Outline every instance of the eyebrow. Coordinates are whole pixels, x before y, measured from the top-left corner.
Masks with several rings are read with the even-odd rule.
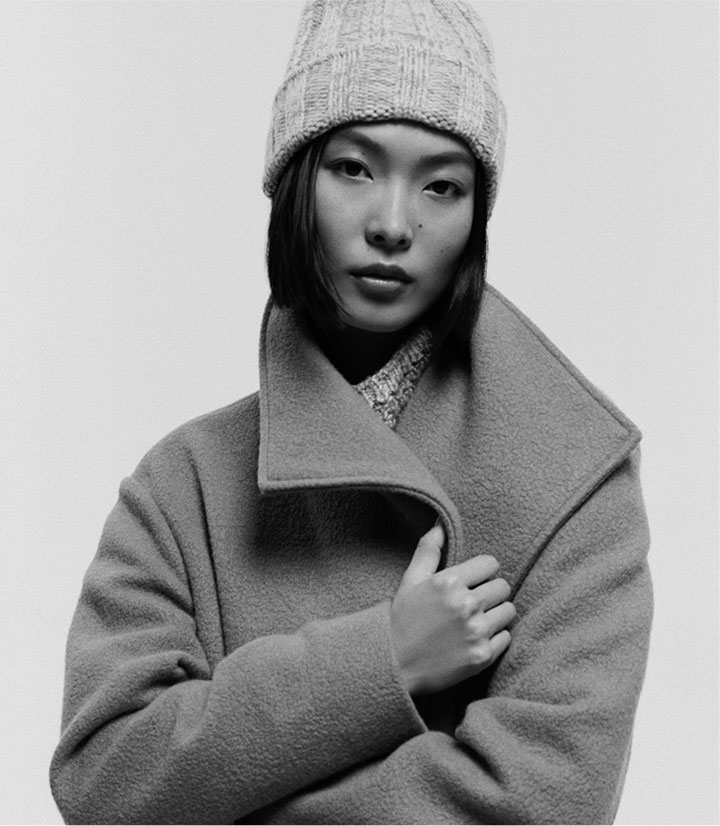
[[[421,164],[423,168],[431,169],[445,165],[456,164],[464,165],[470,170],[475,171],[476,162],[474,157],[467,152],[460,149],[454,149],[431,154],[422,159]],[[361,131],[350,127],[343,130],[342,134],[335,136],[336,140],[341,141],[346,139],[359,145],[372,152],[379,153],[384,153],[384,147]]]
[[[433,168],[445,165],[460,164],[473,171],[475,170],[476,162],[474,156],[470,156],[461,150],[451,150],[432,155],[422,162],[423,167]]]
[[[333,140],[341,141],[346,139],[358,144],[371,151],[378,152],[382,151],[381,145],[363,133],[351,127],[343,129],[343,131],[333,136]]]

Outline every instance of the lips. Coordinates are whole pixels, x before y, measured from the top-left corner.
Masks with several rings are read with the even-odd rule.
[[[406,284],[410,283],[412,279],[403,268],[396,265],[376,264],[351,270],[350,273],[354,278],[393,282],[400,282]]]
[[[359,295],[366,300],[376,304],[387,304],[395,301],[402,297],[410,287],[413,280],[402,267],[395,265],[375,264],[349,271]]]

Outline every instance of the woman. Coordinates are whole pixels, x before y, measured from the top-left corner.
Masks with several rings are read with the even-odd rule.
[[[599,822],[612,820],[619,798],[645,662],[651,610],[646,524],[638,480],[638,431],[509,303],[484,283],[486,224],[497,192],[506,130],[486,33],[471,7],[442,0],[319,0],[306,5],[284,83],[274,103],[264,187],[272,199],[267,265],[273,294],[262,330],[260,393],[181,427],[149,452],[121,491],[87,575],[70,635],[63,733],[50,770],[56,801],[68,820],[100,822]]]

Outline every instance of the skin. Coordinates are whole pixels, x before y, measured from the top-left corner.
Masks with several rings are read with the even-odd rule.
[[[407,330],[424,315],[453,280],[472,226],[476,160],[464,142],[452,135],[411,122],[395,122],[351,124],[335,131],[329,138],[322,155],[316,179],[315,213],[318,236],[336,294],[343,326],[326,346],[326,351],[350,381],[358,381],[384,364],[407,334]],[[385,265],[401,267],[405,274],[400,281],[381,273],[358,273],[366,268]]]
[[[495,558],[488,555],[477,556],[441,571],[437,571],[445,538],[442,527],[436,526],[421,538],[394,598],[391,608],[391,626],[393,642],[401,676],[409,693],[416,696],[446,689],[488,668],[507,648],[510,642],[510,633],[507,628],[516,616],[516,609],[507,599],[510,593],[510,585],[497,575],[499,564]]]
[[[472,226],[476,160],[462,141],[452,135],[409,122],[390,122],[375,124],[353,124],[333,132],[324,149],[316,179],[315,205],[318,236],[338,299],[342,327],[325,344],[325,352],[349,381],[356,382],[380,368],[453,280]],[[497,577],[499,563],[491,556],[478,556],[438,572],[445,535],[438,525],[421,538],[391,605],[391,633],[401,677],[411,696],[443,690],[488,668],[510,643],[509,623],[516,617],[507,581]],[[404,271],[398,279],[388,270],[372,270],[379,265],[399,266]]]

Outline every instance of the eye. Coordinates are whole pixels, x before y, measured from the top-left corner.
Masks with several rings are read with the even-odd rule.
[[[454,183],[448,180],[437,180],[429,184],[425,189],[436,195],[443,197],[453,197],[461,194],[460,187]]]
[[[370,177],[368,172],[362,163],[358,161],[345,159],[338,162],[335,166],[337,170],[348,177],[355,178]]]

